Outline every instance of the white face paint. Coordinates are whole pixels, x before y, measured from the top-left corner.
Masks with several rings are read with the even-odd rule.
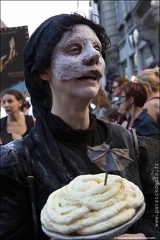
[[[87,78],[98,79],[102,77],[104,73],[105,63],[101,53],[102,48],[101,43],[98,38],[96,34],[90,27],[86,25],[78,24],[73,27],[72,30],[65,32],[62,38],[56,46],[54,50],[52,55],[51,70],[54,78],[59,81],[66,80],[81,78],[82,80]]]

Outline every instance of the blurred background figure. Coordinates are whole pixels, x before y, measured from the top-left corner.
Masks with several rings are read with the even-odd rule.
[[[125,111],[129,114],[129,116],[127,120],[127,125],[126,129],[131,130],[131,128],[135,128],[138,136],[145,136],[151,138],[160,139],[158,124],[153,118],[153,117],[148,114],[147,109],[144,109],[143,107],[148,97],[148,93],[146,85],[142,83],[136,82],[129,82],[122,87],[122,92],[121,99],[124,110]]]
[[[105,91],[106,95],[111,102],[112,99],[112,87],[114,79],[116,79],[116,78],[121,76],[117,73],[110,73],[106,75],[107,81],[106,79]]]
[[[13,140],[21,138],[27,135],[30,131],[33,126],[34,126],[35,120],[33,116],[25,115],[23,112],[24,108],[24,101],[25,101],[23,96],[22,93],[16,90],[9,90],[2,94],[2,105],[4,108],[6,112],[7,116],[0,119],[0,124],[1,140],[1,144],[4,144]]]
[[[23,103],[24,107],[24,111],[25,115],[32,115],[33,117],[33,110],[31,102],[31,98],[28,92],[22,92],[23,96],[25,100],[24,101],[24,105]]]
[[[104,90],[101,88],[100,88],[95,98],[93,98],[91,104],[90,103],[92,113],[96,114],[97,118],[102,118],[104,115],[105,111],[111,108],[111,103],[110,101],[105,94]]]
[[[23,107],[23,108],[22,112],[26,115],[30,115],[29,112],[29,108],[30,110],[31,105],[28,101],[24,100]]]
[[[128,83],[130,81],[127,78],[123,77],[119,77],[115,79],[114,79],[112,87],[112,99],[111,104],[112,102],[112,107],[115,108],[117,107],[117,104],[119,104],[120,97],[122,92],[122,88],[124,84]]]
[[[113,82],[112,89],[112,101],[111,99],[112,108],[117,109],[119,113],[119,117],[118,118],[117,123],[121,125],[126,126],[126,113],[127,115],[126,111],[122,110],[123,106],[121,106],[121,101],[120,97],[122,92],[122,88],[124,85],[125,84],[129,82],[129,80],[127,78],[123,77],[117,77],[119,78],[115,78]]]
[[[138,82],[142,82],[142,83],[146,84],[148,91],[148,98],[146,102],[143,107],[143,108],[148,110],[148,114],[149,114],[153,117],[156,122],[158,122],[160,128],[160,85],[159,68],[157,67],[152,69],[147,69],[145,70],[140,74],[136,77]]]
[[[102,118],[101,116],[101,119],[107,122],[110,122],[117,123],[117,121],[119,117],[120,114],[119,113],[117,109],[113,109],[111,108],[107,110],[106,108],[106,112],[105,110]]]
[[[121,125],[126,128],[127,126],[127,119],[129,116],[128,112],[126,111],[122,103],[121,104],[121,100],[120,98],[119,103],[117,103],[117,110],[119,114],[117,121],[117,123]]]

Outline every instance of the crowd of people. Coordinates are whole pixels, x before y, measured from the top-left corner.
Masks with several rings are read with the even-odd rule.
[[[25,121],[25,114],[20,112],[24,102],[18,95],[10,91],[3,94],[2,103],[8,115],[5,120],[3,132],[21,135],[18,139],[1,145],[1,205],[0,238],[7,240],[26,240],[31,239],[44,240],[51,239],[42,230],[40,218],[41,211],[51,193],[71,182],[76,176],[101,173],[102,171],[89,154],[89,150],[94,152],[95,148],[103,149],[104,143],[110,150],[117,149],[122,152],[121,159],[125,158],[124,150],[128,152],[130,161],[128,165],[124,166],[123,177],[137,185],[143,193],[146,206],[142,217],[125,231],[116,237],[120,239],[159,239],[159,230],[155,222],[155,179],[153,173],[153,164],[144,141],[139,136],[135,137],[129,130],[134,127],[141,136],[148,134],[147,128],[139,130],[143,114],[147,115],[144,125],[148,124],[155,127],[153,132],[150,126],[148,138],[158,138],[158,130],[159,115],[155,120],[148,109],[159,107],[157,99],[159,93],[150,85],[149,77],[147,83],[142,83],[142,76],[137,77],[137,81],[133,82],[115,73],[113,77],[113,83],[107,83],[108,93],[101,89],[101,80],[104,74],[105,66],[105,55],[107,47],[110,46],[110,40],[102,26],[76,13],[71,14],[62,14],[51,17],[45,21],[37,28],[28,41],[23,52],[25,83],[30,95],[35,119],[34,126],[28,131],[28,127]],[[121,170],[110,171],[114,158],[110,162],[106,167],[107,173],[123,176]],[[159,82],[159,77],[153,69],[152,73],[156,75],[155,81]],[[101,161],[101,150],[99,156],[95,156]],[[28,181],[29,189],[27,183],[28,177],[35,182]],[[28,189],[33,190],[30,197]],[[112,97],[118,97],[116,101]],[[144,106],[151,101],[150,105]],[[137,120],[139,124],[137,129]],[[123,125],[126,120],[127,124]]]
[[[97,96],[90,102],[94,103],[94,109],[90,109],[95,113],[98,118],[102,118],[103,120],[108,121],[111,119],[111,121],[119,124],[131,131],[132,128],[136,129],[138,136],[144,136],[160,140],[160,132],[159,134],[160,126],[160,91],[159,87],[160,81],[159,74],[159,70],[158,66],[152,69],[147,69],[143,70],[140,74],[135,77],[137,78],[133,81],[117,74],[112,74],[111,76],[112,80],[108,79],[106,85],[105,89],[100,89],[100,91],[104,93],[100,97],[98,92]],[[109,115],[113,116],[113,112],[115,117],[108,117]],[[101,104],[97,103],[101,101]]]

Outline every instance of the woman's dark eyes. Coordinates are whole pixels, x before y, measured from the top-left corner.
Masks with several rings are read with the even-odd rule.
[[[97,45],[98,46],[94,46],[95,49],[101,53],[101,47]]]
[[[65,49],[65,52],[70,55],[76,55],[80,54],[83,48],[83,46],[78,44],[73,45],[75,46],[70,46]],[[97,51],[101,53],[101,47],[98,45],[96,45],[92,47],[96,48],[94,49]]]
[[[81,50],[80,49],[76,47],[72,48],[68,51],[72,52],[76,52]]]
[[[9,104],[13,102],[12,100],[7,100],[9,101],[3,101],[2,103],[4,104],[8,102]]]
[[[66,53],[70,55],[76,55],[80,53],[82,49],[82,46],[81,45],[77,45],[76,43],[76,45],[66,48]]]

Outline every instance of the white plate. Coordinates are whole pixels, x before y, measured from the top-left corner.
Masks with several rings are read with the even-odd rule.
[[[126,232],[128,228],[134,224],[143,214],[145,210],[145,203],[143,203],[141,207],[137,210],[136,215],[128,222],[114,229],[110,230],[106,232],[98,233],[100,234],[86,235],[78,235],[72,236],[64,235],[54,232],[48,231],[42,224],[42,229],[43,231],[47,236],[52,238],[52,240],[56,240],[60,239],[60,240],[64,239],[71,240],[78,240],[95,239],[93,240],[98,239],[96,240],[103,239],[112,238],[116,236],[118,236]]]

